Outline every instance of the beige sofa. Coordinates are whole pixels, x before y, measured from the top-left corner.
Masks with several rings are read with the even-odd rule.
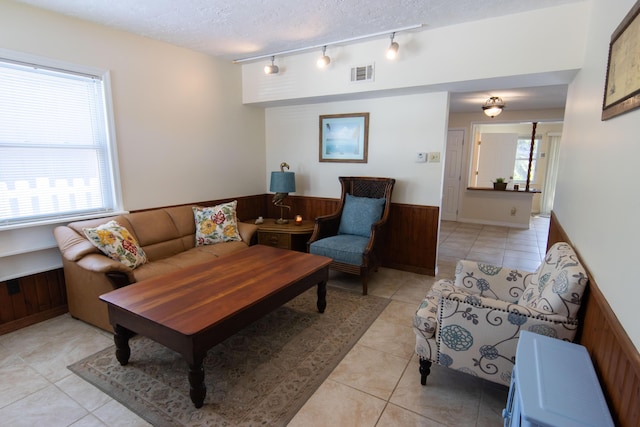
[[[69,311],[72,316],[111,332],[113,327],[109,324],[106,304],[99,300],[99,296],[112,290],[129,284],[177,270],[189,266],[208,261],[232,252],[246,249],[257,229],[256,225],[238,222],[237,226],[241,241],[231,241],[202,246],[195,246],[195,227],[194,214],[191,206],[170,207],[107,218],[75,222],[55,228],[54,234],[62,255]],[[147,262],[133,269],[105,255],[88,240],[83,232],[84,227],[96,227],[114,219],[133,235],[146,254]]]

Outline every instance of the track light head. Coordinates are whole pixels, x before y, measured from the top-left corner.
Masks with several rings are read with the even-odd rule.
[[[323,68],[329,65],[330,61],[330,57],[326,55],[326,46],[324,46],[322,50],[322,55],[317,61],[317,65],[319,68]]]
[[[275,56],[272,56],[271,59],[271,64],[264,67],[264,73],[268,75],[269,74],[276,74],[279,72],[279,68],[278,66],[274,64]]]
[[[399,45],[398,43],[394,41],[395,33],[392,33],[391,38],[390,36],[391,42],[388,49],[387,48],[386,56],[388,59],[393,60],[397,57],[397,54],[399,49]]]

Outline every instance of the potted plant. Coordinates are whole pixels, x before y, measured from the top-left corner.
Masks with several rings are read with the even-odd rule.
[[[502,178],[500,177],[495,179],[495,182],[493,182],[493,186],[494,190],[502,190],[502,191],[506,190],[508,182],[507,182],[505,178]]]

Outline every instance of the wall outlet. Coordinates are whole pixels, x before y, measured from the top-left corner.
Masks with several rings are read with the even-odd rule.
[[[512,207],[510,212],[511,216],[515,216],[517,212],[517,208],[516,207]]]
[[[440,161],[440,152],[431,152],[429,153],[428,154],[428,161],[431,163],[439,163]]]
[[[425,152],[418,152],[417,154],[416,152],[415,162],[422,163],[427,161],[427,153]]]

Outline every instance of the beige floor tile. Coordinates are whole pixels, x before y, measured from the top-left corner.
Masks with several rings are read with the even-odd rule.
[[[478,252],[473,250],[467,254],[466,259],[469,260],[483,263],[487,263],[497,265],[502,265],[503,259],[503,254],[490,254],[482,252]]]
[[[382,351],[356,344],[329,376],[329,379],[380,398],[387,401],[391,395],[407,365],[408,360]]]
[[[76,422],[70,425],[70,427],[105,427],[106,425],[92,414],[89,414]]]
[[[93,411],[98,408],[109,402],[111,398],[100,390],[76,375],[70,375],[55,383],[56,386],[72,398],[82,406],[89,411]]]
[[[50,382],[27,364],[17,355],[8,354],[9,352],[0,348],[0,409],[50,385]]]
[[[392,300],[378,318],[379,319],[391,322],[403,326],[411,326],[413,317],[424,295],[423,295],[420,301],[404,302],[405,301]]]
[[[501,259],[505,252],[504,248],[497,247],[491,246],[486,245],[477,241],[470,250],[470,254],[475,253],[481,253],[489,255],[500,256]]]
[[[436,280],[435,278],[431,278],[430,282],[428,283],[417,285],[408,285],[404,286],[394,293],[391,298],[394,300],[401,301],[407,303],[411,303],[418,304],[424,297],[433,284]]]
[[[387,403],[383,400],[331,380],[326,380],[305,404],[287,426],[292,427],[324,427],[349,426],[374,427]]]
[[[409,360],[415,352],[415,335],[412,329],[411,322],[406,326],[399,325],[393,322],[377,319],[368,329],[358,342],[360,344],[378,350]]]
[[[392,404],[388,404],[383,413],[379,421],[376,425],[376,427],[400,427],[398,426],[407,427],[446,427],[445,425],[429,419],[425,417],[405,409]]]
[[[114,400],[112,400],[95,411],[92,414],[103,423],[109,426],[145,427],[153,427],[151,425],[121,404]]]
[[[43,389],[1,409],[0,410],[0,419],[3,425],[15,427],[22,427],[45,426],[50,427],[67,426],[73,423],[87,415],[87,411],[56,387],[53,384]]]
[[[434,365],[428,378],[426,387],[421,385],[418,370],[418,359],[414,356],[396,389],[393,393],[389,402],[433,420],[449,426],[470,426],[475,425],[482,392],[482,380],[478,378],[440,366]]]
[[[477,427],[491,427],[503,424],[502,411],[505,408],[508,396],[508,388],[505,386],[490,383],[486,381],[485,382],[479,408],[477,423]]]

